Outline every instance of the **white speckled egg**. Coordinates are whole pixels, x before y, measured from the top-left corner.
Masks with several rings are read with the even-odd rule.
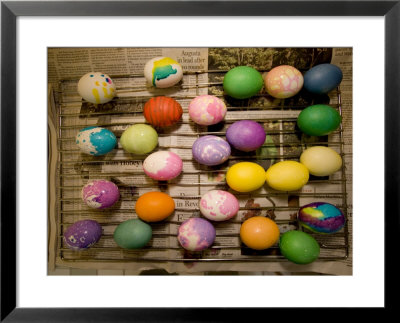
[[[90,72],[81,77],[78,83],[78,91],[82,98],[87,101],[96,104],[102,104],[106,103],[110,101],[115,97],[116,93],[116,88],[115,84],[110,77],[106,74],[99,72]]]
[[[181,66],[178,62],[171,58],[167,57],[157,57],[150,60],[145,64],[144,71],[144,75],[148,83],[158,88],[166,88],[171,87],[178,83],[182,79],[183,75],[183,71]]]
[[[237,199],[234,195],[229,192],[221,190],[211,190],[203,195],[200,201],[200,210],[203,215],[208,219],[214,221],[223,221],[228,220],[236,215],[239,209],[239,203]]]

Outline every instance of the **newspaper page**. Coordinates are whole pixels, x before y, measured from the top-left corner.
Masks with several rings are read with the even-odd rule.
[[[221,271],[262,272],[293,274],[304,272],[339,275],[352,275],[351,227],[352,187],[352,48],[84,48],[48,48],[48,80],[52,87],[57,117],[52,119],[56,126],[50,134],[57,143],[58,152],[53,151],[52,159],[57,161],[58,171],[50,177],[51,185],[58,187],[56,191],[57,206],[50,212],[55,224],[51,241],[54,265],[98,269],[123,269],[137,275],[144,269],[162,268],[171,273],[184,274]],[[324,97],[320,97],[317,102],[337,106],[340,99],[344,130],[325,137],[311,138],[299,137],[296,133],[296,119],[302,108],[315,103],[315,99],[304,93],[285,100],[275,99],[264,93],[246,100],[235,100],[224,95],[222,81],[226,72],[235,66],[244,65],[252,66],[263,73],[278,65],[293,65],[303,72],[317,64],[330,62],[339,66],[344,74],[339,96],[336,90]],[[76,132],[88,126],[101,126],[111,130],[118,138],[131,124],[146,123],[142,113],[143,106],[148,99],[158,95],[171,96],[181,104],[184,112],[180,122],[166,129],[158,129],[159,141],[157,149],[173,151],[183,159],[183,172],[178,178],[165,182],[156,182],[144,174],[142,164],[145,157],[127,153],[120,145],[110,153],[99,158],[81,154],[75,143]],[[347,232],[326,236],[316,237],[321,246],[320,259],[308,265],[297,265],[281,259],[278,245],[260,252],[247,248],[240,242],[239,233],[241,223],[248,218],[258,215],[270,217],[277,223],[282,233],[288,230],[299,229],[296,219],[298,207],[317,200],[338,205],[347,211]],[[344,154],[344,169],[327,178],[310,180],[300,191],[289,194],[275,191],[266,186],[248,194],[233,192],[226,183],[225,175],[229,167],[239,161],[255,161],[266,169],[275,162],[290,159],[297,160],[305,146],[319,141]],[[213,224],[217,233],[213,246],[200,253],[186,251],[178,244],[177,233],[180,223],[189,218],[200,216],[199,201],[202,195],[212,189],[230,190],[238,198],[240,205],[239,213],[231,220]],[[255,152],[247,153],[236,151],[226,163],[215,167],[200,165],[192,159],[191,147],[196,139],[205,134],[223,135],[230,124],[244,118],[262,123],[267,134],[265,144]],[[134,204],[140,195],[155,190],[166,192],[174,199],[176,207],[174,214],[165,221],[152,224],[153,236],[147,248],[136,250],[121,250],[113,239],[113,232],[120,222],[137,217]],[[158,89],[146,86],[143,70],[144,64],[150,59],[159,56],[172,57],[183,66],[184,76],[181,85],[166,89]],[[77,92],[77,83],[80,77],[91,71],[101,71],[111,76],[117,88],[117,99],[102,105],[96,105],[83,101]],[[202,94],[210,94],[223,98],[229,109],[223,123],[208,127],[195,124],[189,119],[187,107],[192,99]],[[88,218],[98,221],[103,226],[103,236],[95,246],[83,252],[70,251],[62,245],[62,233],[73,222]],[[118,185],[121,195],[120,201],[110,209],[100,210],[89,209],[81,200],[81,188],[90,180],[100,178],[111,180]],[[196,261],[197,257],[208,261]]]

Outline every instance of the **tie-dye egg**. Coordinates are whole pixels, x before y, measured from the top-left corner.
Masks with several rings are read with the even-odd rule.
[[[201,164],[209,166],[213,166],[221,164],[225,162],[229,157],[231,153],[231,149],[229,143],[223,139],[217,136],[211,135],[207,135],[197,139],[194,143],[192,147],[192,154],[194,159]]]
[[[156,180],[164,181],[172,179],[180,175],[182,171],[183,165],[182,159],[176,154],[172,152],[168,151],[157,151],[147,156],[143,163],[143,169],[146,175]]]
[[[116,88],[115,84],[110,77],[106,74],[99,72],[90,72],[81,77],[78,83],[78,92],[83,99],[89,102],[96,104],[102,104],[106,103],[110,101],[115,97],[116,93]]]
[[[329,203],[323,202],[316,202],[305,205],[299,209],[298,214],[298,220],[301,225],[306,228],[314,232],[319,233],[334,233],[340,230],[345,224],[345,219],[344,215],[340,209],[333,205]]]
[[[105,180],[90,180],[82,189],[82,199],[89,207],[93,208],[102,209],[110,207],[118,201],[120,197],[118,186],[112,182]]]
[[[234,147],[239,150],[247,152],[256,150],[263,145],[265,141],[266,135],[265,131],[262,125],[252,120],[242,120],[234,122],[227,130],[226,135],[227,141]]]
[[[145,124],[134,124],[126,129],[122,134],[120,140],[121,145],[124,150],[130,153],[139,155],[143,155],[148,153],[155,149],[158,143],[158,135],[156,131],[152,126]]]
[[[239,203],[237,199],[234,195],[229,192],[221,190],[211,190],[203,195],[200,201],[200,212],[208,219],[214,221],[223,221],[228,220],[235,216],[239,210]]]
[[[89,248],[100,240],[102,233],[102,227],[97,221],[93,220],[81,220],[74,223],[66,229],[63,236],[65,244],[71,249],[76,251],[83,250]]]
[[[200,125],[213,125],[221,122],[224,118],[227,112],[227,108],[224,102],[220,99],[214,96],[210,95],[202,95],[198,96],[191,101],[188,108],[189,115],[192,120],[196,123]]]
[[[214,242],[216,235],[216,231],[212,224],[208,221],[204,219],[200,218],[190,218],[181,224],[178,230],[178,240],[181,246],[185,249],[191,251],[200,251],[210,247]]]
[[[173,86],[179,82],[180,82],[183,76],[183,71],[181,66],[178,62],[171,58],[167,57],[157,57],[150,60],[145,64],[144,71],[144,75],[148,83],[157,88],[167,88]]]
[[[267,92],[274,98],[282,99],[289,98],[295,95],[302,89],[304,81],[303,76],[300,71],[292,66],[286,65],[282,65],[274,68],[269,71],[264,77],[264,81]]]
[[[113,132],[107,129],[100,127],[93,126],[82,129],[78,133],[75,139],[78,146],[83,153],[95,156],[99,156],[108,153],[114,149],[117,144],[117,139]]]
[[[167,127],[172,125],[176,123],[180,120],[183,113],[183,110],[180,104],[175,100],[169,97],[161,96],[157,96],[159,97],[154,97],[148,100],[144,106],[143,110],[143,114],[147,122],[149,122],[152,126],[157,127]]]

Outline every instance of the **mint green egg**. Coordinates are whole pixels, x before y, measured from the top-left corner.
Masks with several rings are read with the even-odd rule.
[[[225,92],[230,96],[237,99],[244,99],[249,98],[253,96],[259,92],[262,88],[264,83],[261,73],[255,69],[251,67],[247,66],[239,66],[230,70],[225,76],[223,82],[223,87]]]
[[[119,224],[115,230],[113,237],[118,246],[125,249],[139,249],[144,247],[150,240],[152,236],[152,229],[150,225],[144,222],[139,219],[130,219]]]
[[[297,122],[299,128],[302,132],[311,136],[322,136],[327,135],[336,130],[340,126],[341,120],[341,116],[337,110],[327,105],[321,104],[317,104],[308,107],[301,112],[298,117]]]
[[[158,135],[155,129],[149,125],[145,124],[135,124],[126,129],[123,133],[120,139],[120,142],[124,150],[130,153],[139,155],[143,155],[148,153],[152,151],[157,146],[158,142]]]

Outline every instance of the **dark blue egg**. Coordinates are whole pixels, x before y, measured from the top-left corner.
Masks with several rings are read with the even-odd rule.
[[[324,94],[329,92],[336,88],[341,82],[343,77],[343,74],[341,70],[338,66],[331,64],[321,64],[315,66],[305,73],[304,78],[304,88],[308,91],[315,94]]]

